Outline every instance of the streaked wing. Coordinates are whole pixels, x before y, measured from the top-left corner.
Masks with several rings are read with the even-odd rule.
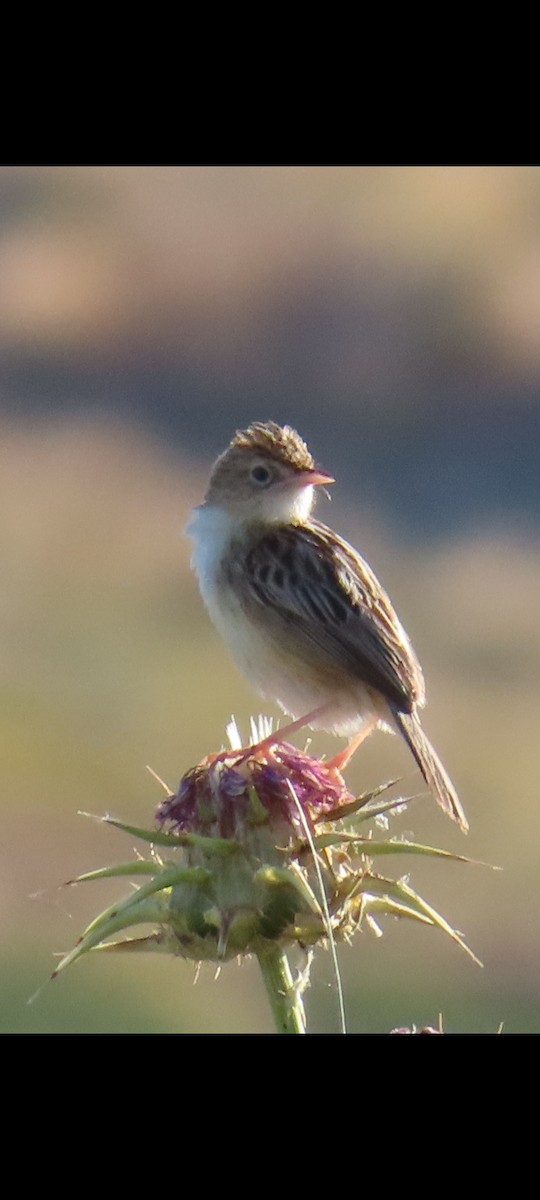
[[[297,646],[309,652],[316,646],[330,663],[341,666],[360,680],[380,690],[387,699],[403,710],[410,711],[416,701],[422,703],[424,691],[422,672],[413,650],[386,594],[368,565],[349,545],[321,523],[313,521],[303,525],[279,525],[261,533],[261,527],[255,528],[249,542],[242,540],[242,548],[228,564],[230,572],[237,576],[237,592],[255,619],[264,606],[266,623],[276,637],[293,635]]]

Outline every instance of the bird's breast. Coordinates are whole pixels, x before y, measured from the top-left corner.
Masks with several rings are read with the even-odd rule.
[[[216,507],[205,505],[194,510],[186,531],[194,542],[192,565],[197,575],[201,593],[211,619],[245,673],[253,677],[253,671],[264,652],[264,640],[256,626],[247,616],[237,588],[230,581],[226,563],[235,557],[234,545],[237,533],[236,525],[226,512]]]
[[[195,510],[186,531],[194,542],[192,565],[197,574],[201,593],[211,619],[243,673],[261,695],[275,699],[287,714],[297,718],[322,705],[330,706],[328,714],[317,727],[350,736],[377,710],[377,716],[384,720],[384,713],[371,689],[331,662],[326,655],[321,658],[315,648],[309,653],[292,626],[282,619],[276,623],[275,615],[243,601],[242,574],[237,568],[242,556],[237,526],[226,512],[205,504]]]

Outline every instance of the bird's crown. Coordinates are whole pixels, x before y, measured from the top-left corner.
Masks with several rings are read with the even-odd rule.
[[[231,448],[236,448],[270,456],[288,466],[299,471],[312,470],[315,466],[314,460],[305,443],[297,432],[289,425],[281,426],[274,422],[267,422],[254,422],[245,430],[237,431],[230,444]]]

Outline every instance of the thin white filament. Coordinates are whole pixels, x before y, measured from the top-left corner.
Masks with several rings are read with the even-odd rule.
[[[343,991],[336,947],[322,874],[316,849],[310,828],[301,804],[290,779],[286,778],[286,781],[298,811],[312,854],[319,885],[323,914],[329,941],[337,989],[340,1025],[340,1033],[345,1034],[347,1033]]]

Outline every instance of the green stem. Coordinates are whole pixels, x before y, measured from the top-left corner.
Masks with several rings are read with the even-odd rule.
[[[265,941],[256,952],[272,1009],[278,1034],[304,1034],[307,1030],[303,1003],[299,988],[295,986],[286,954],[275,942]]]

